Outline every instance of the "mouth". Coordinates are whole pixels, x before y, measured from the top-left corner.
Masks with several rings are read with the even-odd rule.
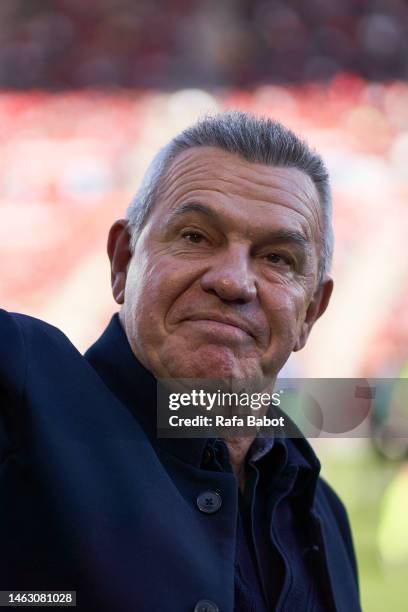
[[[217,333],[229,333],[227,332],[248,336],[255,338],[253,331],[246,322],[230,317],[221,316],[215,315],[201,314],[199,315],[191,315],[186,321],[192,322],[203,326]]]

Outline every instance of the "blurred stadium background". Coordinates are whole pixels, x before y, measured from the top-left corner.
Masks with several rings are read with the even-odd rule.
[[[100,333],[116,308],[109,290],[109,267],[104,245],[111,222],[123,213],[153,153],[175,133],[205,112],[235,108],[275,117],[304,136],[326,158],[333,181],[336,248],[333,272],[336,284],[333,301],[325,317],[317,325],[306,349],[289,360],[288,372],[296,376],[331,377],[397,377],[408,373],[408,3],[404,0],[312,0],[308,1],[216,0],[131,1],[127,0],[14,0],[0,3],[0,305],[5,308],[37,316],[61,328],[81,351]],[[375,454],[367,439],[316,441],[325,475],[342,496],[350,512],[360,567],[364,611],[407,610],[408,594],[408,473],[402,453],[397,462]]]

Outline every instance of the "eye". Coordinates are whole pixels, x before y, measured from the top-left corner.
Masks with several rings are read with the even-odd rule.
[[[200,233],[196,231],[185,231],[187,232],[183,232],[182,237],[188,241],[197,244],[199,243],[206,238]]]
[[[290,264],[289,260],[285,257],[277,253],[271,253],[265,256],[265,257],[268,262],[274,264],[283,264],[288,265]]]

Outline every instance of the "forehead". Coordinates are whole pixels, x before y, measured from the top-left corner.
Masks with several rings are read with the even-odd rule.
[[[252,218],[262,215],[273,210],[276,214],[289,215],[303,226],[307,234],[314,237],[321,228],[321,214],[318,193],[312,180],[305,172],[293,167],[279,167],[250,162],[239,156],[214,147],[195,147],[182,152],[172,161],[161,181],[156,202],[157,212],[164,213],[170,211],[180,203],[193,199],[208,201],[212,206],[237,215],[245,213]]]

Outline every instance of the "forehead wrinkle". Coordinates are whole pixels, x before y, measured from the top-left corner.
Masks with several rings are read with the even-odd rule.
[[[201,178],[194,177],[196,173],[192,173],[184,178],[186,180],[177,180],[169,185],[163,185],[163,190],[170,200],[174,193],[181,188],[184,192],[183,188],[187,182],[188,191],[212,191],[226,195],[262,202],[268,204],[278,204],[291,208],[290,204],[285,204],[285,200],[289,201],[293,204],[300,204],[303,208],[311,196],[304,189],[297,189],[297,192],[293,190],[293,183],[289,184],[292,189],[273,186],[269,183],[265,183],[261,184],[242,177],[238,177],[238,181],[232,179],[217,177],[214,182],[219,183],[229,188],[223,189],[212,184],[214,179],[209,177]],[[240,187],[242,183],[249,184],[253,193],[246,196],[242,195]],[[271,193],[269,198],[269,194],[265,194],[265,190]],[[211,183],[206,187],[205,183]],[[313,198],[313,203],[317,203]]]
[[[319,194],[315,185],[311,178],[305,173],[295,168],[280,168],[281,172],[279,171],[279,167],[273,167],[274,172],[274,176],[269,175],[273,182],[263,183],[259,181],[254,184],[264,187],[274,195],[284,194],[285,197],[276,199],[261,200],[274,205],[279,205],[293,210],[291,204],[295,203],[300,204],[301,210],[294,210],[298,213],[307,220],[308,216],[305,212],[305,207],[313,219],[319,232],[322,232],[321,218],[322,214]],[[304,180],[302,185],[297,184],[290,178],[286,176],[284,170],[293,170]],[[286,183],[287,189],[284,184],[276,188],[276,180],[273,179],[278,179],[282,182]]]
[[[185,169],[187,165],[187,176],[195,176],[198,172],[200,175],[200,169],[209,165],[213,166],[212,160],[203,159],[202,154],[194,163],[194,159],[191,159],[191,156],[183,155],[183,153],[191,153],[194,149],[190,149],[176,156],[169,165],[159,183],[164,186],[171,181],[173,182],[179,178],[180,174],[184,174]]]
[[[225,152],[214,147],[199,147],[182,152],[173,160],[159,184],[158,195],[164,195],[170,202],[170,209],[182,198],[184,193],[196,191],[207,191],[245,199],[240,192],[248,186],[253,193],[246,196],[254,203],[258,201],[265,204],[282,206],[300,214],[310,226],[308,210],[318,230],[322,232],[321,221],[320,199],[315,185],[310,177],[304,172],[294,167],[270,166],[249,162],[237,155]],[[301,185],[288,176],[288,172],[296,174],[301,179]],[[265,199],[265,191],[270,192],[272,196]],[[213,159],[218,157],[216,167]],[[311,235],[315,233],[310,225]],[[239,172],[239,176],[234,176],[234,172]],[[236,168],[231,168],[232,162]],[[204,184],[210,182],[210,187]],[[210,151],[211,157],[207,158]],[[280,186],[276,186],[279,180]]]
[[[197,152],[194,157],[199,157],[198,163],[191,168],[185,176],[186,180],[193,180],[216,181],[227,184],[232,185],[231,196],[236,189],[237,179],[257,191],[264,188],[267,190],[276,189],[283,192],[287,192],[289,196],[299,200],[302,204],[311,199],[317,203],[319,199],[315,185],[308,175],[294,167],[267,166],[262,164],[257,164],[243,160],[239,156],[227,155],[233,158],[234,164],[242,169],[243,173],[239,176],[234,176],[235,172],[231,170],[231,164],[219,162],[214,170],[214,161],[205,159]],[[162,180],[162,190],[169,190],[169,183],[173,184],[181,178],[180,173],[186,165],[190,166],[192,161],[189,157],[180,159],[176,157]],[[287,176],[288,171],[296,173],[306,185],[299,186],[293,179]],[[282,190],[282,184],[279,188],[273,187],[277,180],[286,184],[287,188]],[[221,190],[214,188],[216,192]],[[249,171],[250,177],[246,176]],[[272,168],[274,175],[270,172]],[[252,175],[256,174],[257,178]]]
[[[182,189],[187,182],[187,191],[193,191],[195,188],[191,186],[196,182],[200,181],[201,188],[202,190],[203,178],[203,174],[199,167],[192,169],[187,173],[183,173],[177,172],[177,168],[173,168],[170,172],[166,172],[165,176],[161,179],[158,190],[158,194],[167,197],[170,201],[173,195],[177,190]],[[212,191],[222,191],[213,186]],[[210,181],[213,179],[208,178],[205,180]]]
[[[224,202],[222,198],[233,196],[236,201],[240,201],[246,204],[246,209],[250,210],[258,206],[262,206],[261,215],[268,215],[268,209],[264,207],[277,207],[289,210],[294,215],[300,219],[300,224],[308,237],[313,236],[313,230],[310,216],[305,214],[304,207],[294,207],[293,203],[287,202],[287,197],[270,199],[266,200],[261,197],[260,198],[252,196],[249,202],[246,196],[239,194],[230,194],[222,190],[219,190],[212,187],[205,189],[201,183],[198,189],[194,189],[194,186],[190,184],[188,189],[184,190],[180,185],[172,191],[175,196],[174,201],[169,205],[169,210],[174,209],[183,199],[188,200],[205,200],[213,194],[219,194],[221,198],[217,197],[217,202],[221,203],[224,212],[228,203]],[[314,211],[311,211],[311,217],[316,221],[315,215]],[[287,193],[281,190],[275,190],[275,193]],[[234,212],[238,212],[237,207],[234,207]],[[249,222],[245,220],[241,222]]]
[[[221,203],[221,210],[215,211],[222,216],[228,215],[228,208],[232,203],[222,201],[223,197],[231,195],[224,191],[218,190],[213,187],[205,189],[200,182],[200,189],[194,189],[190,183],[187,190],[184,185],[176,185],[172,191],[173,198],[168,197],[170,201],[167,210],[166,219],[176,207],[184,202],[194,201],[206,203],[210,197],[210,201],[214,201],[213,195],[222,196],[216,198],[219,207]],[[262,207],[261,214],[267,217],[268,211],[263,207],[277,207],[289,210],[298,221],[300,226],[309,240],[314,234],[310,218],[304,214],[304,210],[298,210],[289,204],[282,201],[271,201],[252,197],[245,209],[249,210],[260,205]],[[235,205],[233,209],[236,216],[239,212],[239,218],[238,223],[248,224],[248,220]],[[235,201],[241,201],[245,204],[248,202],[247,197],[240,195],[234,195]]]
[[[309,175],[295,166],[289,166],[269,165],[261,163],[249,161],[236,154],[230,153],[216,147],[196,147],[180,153],[172,162],[169,166],[167,173],[169,176],[175,173],[179,167],[182,171],[185,166],[193,165],[197,170],[202,169],[209,168],[210,172],[218,174],[217,179],[228,181],[228,178],[223,178],[227,175],[234,174],[239,167],[243,174],[242,179],[268,188],[272,184],[265,177],[273,180],[276,178],[288,184],[288,186],[295,187],[293,178],[287,175],[296,173],[308,185],[318,198],[317,188]],[[304,192],[309,197],[307,189],[298,188],[299,191]],[[258,175],[255,181],[253,176],[245,177],[248,173],[251,175]],[[219,159],[214,167],[214,157]],[[224,170],[224,176],[220,175],[220,170]],[[210,152],[212,157],[207,159]],[[233,162],[234,168],[230,170]],[[274,175],[271,176],[271,169]]]
[[[196,185],[189,181],[187,185],[184,183],[175,185],[170,189],[168,189],[165,195],[168,202],[167,210],[172,211],[176,206],[184,201],[193,201],[202,199],[202,194],[209,192],[211,194],[226,195],[224,191],[215,187],[205,188],[201,182]]]
[[[290,168],[281,168],[282,172],[279,172],[277,167],[261,166],[266,169],[273,168],[274,174],[259,172],[259,180],[255,180],[252,176],[248,178],[244,176],[237,178],[245,184],[249,184],[257,196],[261,189],[264,197],[263,189],[274,194],[286,194],[292,202],[295,201],[300,203],[302,207],[306,204],[308,209],[312,209],[313,216],[315,212],[310,204],[315,204],[318,213],[320,213],[320,199],[316,188],[313,182],[308,175],[294,168],[289,169],[294,170],[307,184],[300,185],[294,182],[293,178],[289,178],[284,171]],[[265,200],[265,197],[255,198],[275,205],[275,200],[269,199]],[[236,183],[228,179],[218,179],[227,182],[235,187]],[[284,200],[280,200],[278,203],[285,206]],[[265,174],[270,180],[265,182]],[[277,179],[281,184],[276,187]],[[256,172],[256,170],[251,170],[251,173]]]
[[[188,189],[184,189],[185,185],[179,185],[172,190],[173,200],[168,208],[169,212],[173,211],[179,204],[183,202],[204,200],[203,204],[211,194],[219,194],[221,198],[217,198],[217,202],[221,204],[225,213],[225,208],[228,207],[228,202],[223,202],[223,198],[233,196],[236,201],[241,201],[245,204],[249,204],[245,207],[249,210],[260,205],[263,207],[262,214],[268,214],[268,210],[264,210],[264,207],[279,207],[287,209],[294,214],[304,220],[308,221],[307,216],[303,214],[303,210],[299,210],[283,200],[267,200],[260,198],[251,197],[249,202],[246,196],[239,194],[232,194],[223,190],[217,189],[213,187],[205,188],[201,184],[196,186],[189,183]],[[234,207],[234,211],[238,212],[237,207]]]

